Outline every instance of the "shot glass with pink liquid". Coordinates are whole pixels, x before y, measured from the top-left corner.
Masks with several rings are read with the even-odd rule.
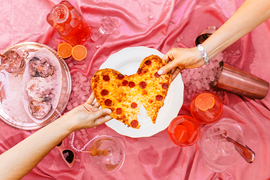
[[[180,115],[173,119],[168,128],[168,132],[171,139],[176,145],[184,147],[190,146],[195,144],[198,140],[200,136],[200,127],[198,123],[197,123],[195,119],[187,115]]]
[[[5,53],[0,56],[1,60],[0,61],[0,70],[4,70],[10,73],[17,73],[24,69],[25,65],[25,60],[24,58],[19,51],[17,51],[12,49],[5,52]]]

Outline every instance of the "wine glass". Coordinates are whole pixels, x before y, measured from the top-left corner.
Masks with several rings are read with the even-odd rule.
[[[88,157],[86,157],[90,162],[89,164],[97,170],[101,172],[103,173],[101,174],[112,174],[117,172],[122,166],[124,162],[125,157],[124,144],[125,146],[124,141],[118,138],[106,135],[101,135],[94,137],[91,141],[88,146],[88,151],[80,151],[84,153]]]

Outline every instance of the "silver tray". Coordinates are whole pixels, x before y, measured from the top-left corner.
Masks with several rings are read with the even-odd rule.
[[[28,130],[33,130],[38,129],[50,123],[56,119],[60,116],[58,112],[62,113],[65,109],[69,100],[72,88],[71,79],[70,73],[68,67],[63,59],[59,56],[55,50],[46,45],[38,43],[32,42],[27,42],[23,43],[19,43],[12,46],[3,51],[2,54],[11,49],[17,50],[21,52],[25,58],[27,63],[29,61],[29,57],[37,51],[42,48],[46,48],[52,52],[56,57],[59,60],[62,71],[62,87],[60,96],[58,104],[56,108],[53,113],[47,120],[40,124],[36,124],[28,115],[24,109],[22,98],[22,91],[21,84],[24,70],[18,73],[8,73],[4,71],[0,71],[0,119],[9,125],[19,129]]]

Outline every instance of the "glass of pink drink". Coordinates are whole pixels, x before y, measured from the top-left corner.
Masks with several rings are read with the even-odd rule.
[[[84,18],[75,8],[69,1],[64,0],[54,6],[53,6],[50,12],[47,16],[47,21],[59,34],[65,41],[73,46],[78,45],[82,45],[92,34],[92,30],[91,26],[87,24]]]
[[[0,70],[2,70],[2,69],[10,73],[16,73],[22,71],[25,66],[25,60],[23,56],[17,51],[12,49],[7,51],[2,55],[1,54]]]
[[[168,128],[168,132],[171,139],[176,145],[184,147],[194,145],[198,140],[200,136],[200,127],[196,120],[189,116],[185,115],[180,115],[173,119]]]
[[[223,104],[220,98],[216,95],[212,93],[208,92],[204,92],[194,97],[190,105],[190,110],[191,114],[199,123],[204,124],[208,124],[216,122],[221,117],[223,110]]]

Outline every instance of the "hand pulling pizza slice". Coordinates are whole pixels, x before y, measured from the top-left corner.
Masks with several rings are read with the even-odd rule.
[[[131,76],[124,75],[117,71],[112,69],[102,69],[97,71],[94,75],[91,81],[91,85],[95,96],[98,102],[102,108],[110,108],[112,111],[111,116],[116,119],[133,128],[139,128],[140,126],[137,115],[139,112],[139,108],[142,104],[146,110],[148,115],[151,119],[153,123],[155,123],[160,108],[164,105],[164,101],[168,91],[171,80],[171,74],[169,73],[161,76],[157,74],[158,70],[166,63],[159,57],[155,55],[152,55],[145,58],[140,65],[136,74],[130,75]]]

